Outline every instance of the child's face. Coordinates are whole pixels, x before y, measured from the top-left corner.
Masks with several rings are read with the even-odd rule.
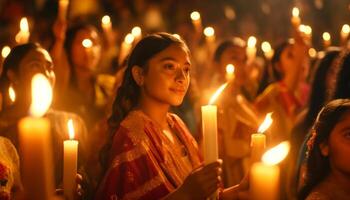
[[[146,98],[153,101],[163,104],[174,106],[180,105],[181,104],[189,86],[190,80],[190,70],[191,66],[190,59],[188,53],[185,48],[181,46],[176,44],[172,44],[167,48],[154,56],[148,61],[148,70],[143,73],[142,98]]]
[[[334,128],[331,133],[329,137],[328,144],[323,149],[323,154],[328,154],[328,155],[330,162],[332,172],[339,172],[347,174],[349,177],[350,173],[350,161],[349,157],[350,153],[350,111],[347,111],[342,117],[341,119]]]

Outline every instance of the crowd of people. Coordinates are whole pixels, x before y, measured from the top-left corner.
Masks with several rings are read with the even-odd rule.
[[[71,3],[68,17],[61,17],[58,8],[53,20],[43,19],[39,16],[28,16],[31,22],[30,37],[25,41],[16,40],[14,23],[7,23],[6,39],[0,42],[10,46],[11,51],[2,54],[0,81],[0,199],[26,199],[26,185],[22,184],[23,169],[18,127],[20,120],[28,115],[32,97],[31,80],[36,73],[43,74],[51,84],[54,94],[52,104],[45,116],[50,121],[56,195],[60,196],[63,180],[63,141],[68,139],[67,121],[72,118],[79,146],[77,182],[75,199],[205,199],[216,193],[218,199],[250,199],[249,175],[252,164],[251,151],[251,134],[256,133],[266,114],[272,112],[273,125],[265,132],[268,149],[284,141],[290,141],[290,151],[286,159],[280,164],[282,177],[280,183],[279,199],[321,200],[332,199],[346,200],[350,198],[350,160],[346,158],[350,151],[350,50],[347,41],[338,46],[326,47],[313,55],[311,39],[294,23],[283,28],[291,32],[285,39],[270,50],[271,56],[258,54],[249,52],[250,45],[246,37],[225,32],[225,26],[216,27],[214,36],[203,35],[203,27],[195,23],[191,24],[190,13],[186,13],[187,21],[177,24],[175,18],[166,26],[160,14],[162,10],[170,10],[173,3],[166,1],[161,6],[140,1],[133,9],[126,8],[127,4],[114,2],[112,6],[120,12],[111,16],[119,21],[117,26],[108,21],[108,27],[100,22],[102,15],[89,15],[84,8]],[[217,107],[217,133],[220,160],[209,163],[203,161],[203,139],[201,123],[201,106],[208,104],[211,95],[225,82],[226,87],[215,103]],[[133,25],[137,25],[140,32],[127,35]],[[86,1],[92,14],[96,1]],[[132,21],[131,13],[138,13],[141,21]],[[16,4],[7,3],[9,9],[16,10]],[[131,37],[131,42],[124,38],[124,34]],[[147,13],[140,12],[147,7]],[[170,24],[177,28],[169,28]],[[54,2],[57,8],[59,2]]]

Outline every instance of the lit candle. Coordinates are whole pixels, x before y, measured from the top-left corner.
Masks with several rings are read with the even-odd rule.
[[[135,38],[134,37],[131,33],[130,33],[126,35],[123,42],[122,43],[120,50],[118,61],[119,65],[122,64],[122,63],[124,60],[128,55],[132,47],[132,44]]]
[[[287,155],[289,150],[289,142],[283,142],[266,152],[263,156],[262,159],[263,162],[258,162],[253,164],[250,175],[250,198],[253,200],[259,200],[263,198],[265,200],[276,200],[280,199],[279,196],[280,174],[280,170],[277,164],[281,162]]]
[[[292,17],[291,21],[293,26],[295,27],[299,27],[301,20],[299,16],[300,12],[298,8],[297,7],[293,7],[292,12]]]
[[[350,31],[350,26],[348,24],[344,24],[342,27],[340,35],[341,39],[341,43],[344,44],[346,44],[346,42],[348,39],[348,38]]]
[[[248,39],[246,51],[247,59],[248,63],[253,62],[255,58],[257,49],[256,48],[257,39],[253,36],[250,36]]]
[[[307,42],[310,43],[311,43],[312,35],[312,30],[311,26],[301,24],[299,27],[299,31],[303,33]]]
[[[262,124],[259,126],[258,133],[253,133],[251,136],[251,164],[260,160],[262,155],[265,150],[266,144],[266,135],[264,134],[263,133],[269,128],[273,121],[271,117],[272,113],[268,113],[265,118]]]
[[[226,80],[227,82],[235,80],[234,79],[235,74],[234,76],[234,74],[235,68],[233,64],[229,64],[227,65],[226,66]]]
[[[201,107],[202,116],[202,120],[203,142],[203,149],[204,163],[206,164],[217,161],[219,157],[218,150],[218,146],[217,125],[217,107],[216,105],[212,105],[216,100],[222,91],[224,90],[228,83],[226,83],[219,87],[219,88],[210,99],[209,104]],[[217,194],[214,194],[211,198],[215,199],[215,198]]]
[[[3,59],[4,59],[8,56],[11,51],[11,48],[8,46],[4,46],[2,49],[1,54]]]
[[[82,44],[82,45],[87,53],[88,54],[90,55],[92,51],[93,43],[91,40],[92,39],[85,38],[87,39],[83,39]]]
[[[31,116],[23,118],[19,121],[18,127],[19,131],[20,153],[21,153],[22,177],[26,198],[27,199],[41,199],[46,200],[51,198],[54,194],[53,169],[50,128],[50,121],[46,118],[42,117],[50,106],[52,99],[52,89],[50,83],[43,74],[35,74],[32,80],[32,103],[30,107],[30,112]]]
[[[316,49],[312,48],[311,47],[308,51],[309,56],[312,58],[316,58],[317,54],[317,53]]]
[[[192,21],[193,26],[194,24],[195,29],[197,32],[201,32],[202,28],[201,17],[199,12],[197,11],[193,11],[190,16]]]
[[[23,17],[20,22],[20,31],[16,34],[15,39],[18,44],[23,44],[28,42],[30,35],[28,21],[26,17]]]
[[[271,46],[269,42],[265,41],[261,44],[261,48],[266,58],[266,59],[271,60],[272,56],[273,58],[274,51]]]
[[[67,13],[67,9],[69,4],[69,0],[59,0],[59,19],[62,21],[66,21]]]
[[[322,35],[324,48],[326,48],[330,46],[331,44],[331,36],[328,32],[324,32]]]
[[[203,32],[206,37],[207,44],[209,45],[213,45],[215,41],[215,31],[213,27],[206,27]]]
[[[64,143],[64,163],[63,182],[63,186],[65,197],[69,200],[73,200],[74,198],[75,193],[76,189],[76,183],[77,165],[78,141],[73,139],[75,134],[74,131],[73,120],[69,119],[67,124],[68,128],[69,136],[69,140],[65,140]]]
[[[112,29],[112,25],[110,17],[107,15],[106,15],[102,17],[101,21],[101,25],[103,30],[105,34],[109,34],[110,33]]]
[[[8,91],[9,97],[12,104],[15,102],[16,98],[16,94],[14,89],[12,85],[10,85]]]
[[[136,26],[131,30],[131,33],[134,37],[134,42],[136,43],[141,40],[142,36],[142,31],[140,27]]]

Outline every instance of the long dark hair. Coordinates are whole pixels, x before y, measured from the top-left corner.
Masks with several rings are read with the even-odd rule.
[[[346,112],[350,110],[350,99],[337,99],[330,102],[322,109],[318,115],[313,127],[313,131],[311,136],[308,142],[307,161],[307,165],[306,178],[305,184],[300,191],[298,195],[298,199],[303,200],[308,196],[312,189],[329,175],[331,169],[328,157],[322,155],[320,145],[328,140],[331,133],[334,128],[339,121]]]
[[[173,44],[177,44],[182,46],[188,49],[184,41],[170,34],[166,33],[156,33],[145,37],[135,46],[130,55],[127,62],[127,67],[125,71],[124,77],[120,87],[118,89],[116,97],[113,103],[112,113],[108,120],[109,130],[109,136],[106,144],[103,148],[100,155],[101,163],[105,171],[107,169],[108,161],[108,153],[112,145],[112,141],[118,127],[121,122],[128,114],[132,110],[137,106],[140,96],[140,88],[135,81],[132,75],[132,67],[137,66],[143,68],[145,72],[147,72],[148,66],[148,61],[153,57],[160,52],[164,50]]]
[[[271,65],[268,67],[270,67],[269,72],[271,80],[269,81],[273,82],[276,82],[282,80],[284,75],[283,72],[280,71],[280,67],[278,66],[281,58],[281,56],[284,51],[291,43],[292,42],[288,40],[281,43],[274,48],[275,50],[272,58],[271,59]]]
[[[10,70],[17,74],[19,73],[20,66],[21,62],[26,55],[32,50],[43,48],[37,43],[28,43],[20,45],[19,45],[12,48],[10,53],[5,59],[3,63],[3,70],[0,77],[0,88],[4,101],[2,105],[2,110],[3,108],[4,110],[7,105],[6,103],[7,101],[8,103],[9,99],[8,89],[11,83],[7,75],[8,71]]]

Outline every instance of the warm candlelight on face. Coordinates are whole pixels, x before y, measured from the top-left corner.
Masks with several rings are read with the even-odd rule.
[[[292,24],[296,27],[298,27],[299,26],[301,21],[299,16],[300,12],[298,8],[297,7],[293,7],[292,12],[292,20],[291,18]]]
[[[50,123],[48,119],[43,116],[51,105],[52,93],[51,85],[44,75],[40,74],[33,75],[32,84],[32,102],[30,109],[31,116],[23,118],[19,121],[18,127],[19,131],[19,136],[21,155],[21,163],[23,171],[22,177],[27,199],[49,199],[53,197],[54,191],[52,151],[50,128]]]
[[[4,59],[10,54],[11,50],[12,49],[8,46],[4,46],[2,49],[1,54],[3,59]]]
[[[246,52],[248,60],[248,62],[252,62],[255,58],[256,54],[256,46],[257,40],[254,36],[250,36],[248,39],[247,44]]]
[[[13,85],[10,85],[8,90],[9,96],[10,99],[12,103],[14,103],[16,99],[16,95],[15,91],[12,86]]]
[[[262,51],[263,51],[265,56],[267,59],[271,59],[273,57],[274,51],[271,46],[269,42],[265,41],[263,43],[262,41],[261,47]]]
[[[29,27],[28,21],[26,17],[23,17],[20,21],[20,30],[15,37],[16,42],[19,44],[23,44],[28,42],[30,36]]]
[[[230,64],[226,65],[226,79],[227,83],[228,81],[232,81],[234,78],[234,74],[235,68],[233,64]]]
[[[262,160],[264,162],[254,163],[251,169],[250,180],[250,197],[254,200],[258,200],[264,197],[264,200],[275,200],[279,199],[279,195],[280,171],[279,167],[277,164],[283,160],[287,156],[289,149],[289,142],[283,142],[275,147],[269,150],[264,154]]]
[[[77,167],[78,145],[78,141],[74,139],[75,132],[74,129],[73,120],[69,119],[67,123],[67,126],[69,135],[69,139],[64,141],[64,162],[63,183],[64,193],[67,199],[69,200],[73,200],[74,198],[76,187],[76,182],[75,182],[77,171]]]
[[[326,32],[325,31],[322,35],[324,47],[329,47],[331,44],[331,37],[330,33]]]

